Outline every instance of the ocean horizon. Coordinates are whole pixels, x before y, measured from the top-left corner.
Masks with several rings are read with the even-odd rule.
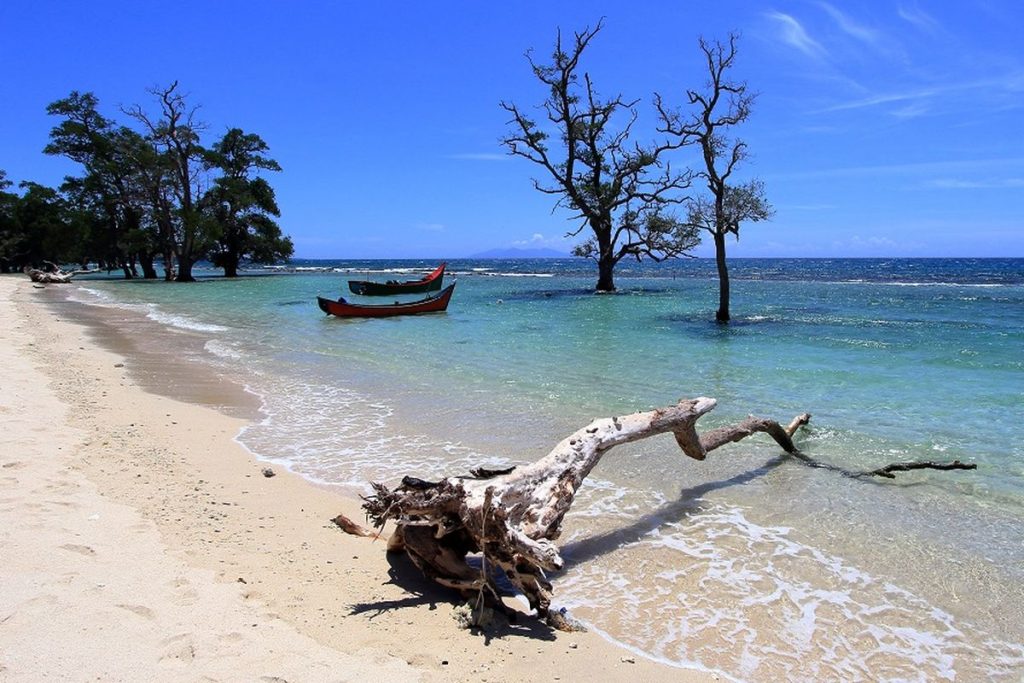
[[[820,461],[859,471],[897,461],[958,459],[979,465],[975,472],[909,472],[894,480],[853,480],[788,459],[768,437],[747,439],[694,462],[682,456],[669,436],[612,450],[587,480],[565,522],[561,546],[567,566],[553,577],[556,604],[628,650],[673,664],[695,666],[738,680],[1019,680],[1024,656],[1024,449],[1017,434],[1024,399],[1024,258],[731,259],[733,322],[716,325],[717,281],[713,259],[689,259],[659,264],[624,262],[616,269],[617,296],[595,296],[596,267],[586,259],[449,259],[447,278],[459,282],[447,313],[385,320],[341,320],[317,310],[316,295],[357,299],[346,287],[347,278],[401,279],[430,271],[440,260],[294,260],[229,281],[206,269],[194,286],[89,275],[75,280],[74,301],[136,317],[148,344],[179,344],[190,361],[243,385],[261,404],[255,420],[236,438],[256,456],[351,495],[365,493],[370,480],[393,484],[406,474],[428,478],[533,461],[591,419],[651,409],[696,395],[717,398],[719,407],[697,425],[702,431],[758,414],[785,423],[802,411],[814,416],[795,438],[800,449]]]

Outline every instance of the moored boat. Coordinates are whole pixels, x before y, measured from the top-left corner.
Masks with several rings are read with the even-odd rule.
[[[446,263],[443,263],[422,279],[402,282],[391,280],[383,283],[363,280],[349,280],[348,284],[350,291],[356,294],[370,296],[386,296],[390,295],[420,293],[439,290],[442,285]]]
[[[327,314],[342,317],[382,317],[428,313],[445,311],[455,287],[454,282],[438,294],[419,300],[405,303],[397,302],[393,304],[358,304],[349,302],[342,298],[338,300],[333,300],[317,296],[319,308]]]

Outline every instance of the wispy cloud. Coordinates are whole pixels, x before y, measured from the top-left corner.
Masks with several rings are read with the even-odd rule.
[[[924,101],[948,94],[982,90],[994,94],[1018,91],[1021,86],[1021,75],[1016,72],[1000,77],[979,79],[979,80],[928,86],[911,89],[905,91],[871,96],[831,106],[820,110],[816,113],[832,112],[865,108],[888,104]],[[918,111],[913,115],[919,115],[924,112]],[[1019,102],[1015,106],[1022,106]]]
[[[916,118],[927,115],[932,109],[923,102],[918,101],[909,103],[907,106],[889,111],[889,114],[897,118],[908,119]]]
[[[938,21],[915,5],[912,7],[900,5],[897,10],[899,16],[916,27],[920,30],[931,35],[938,35],[944,31]]]
[[[445,225],[438,223],[424,223],[415,223],[413,226],[415,229],[430,232],[443,232],[445,229]]]
[[[779,39],[786,44],[815,59],[822,59],[827,57],[827,52],[823,46],[811,37],[800,22],[792,16],[780,12],[774,11],[766,13],[767,17],[776,23],[779,30]]]
[[[928,187],[942,189],[999,189],[1024,188],[1024,178],[1013,177],[1013,178],[974,180],[954,179],[948,178],[932,180],[925,184]]]
[[[862,42],[875,47],[880,47],[883,41],[883,36],[879,31],[865,26],[857,22],[847,15],[835,7],[825,2],[820,2],[819,5],[832,19],[844,33]]]
[[[507,161],[511,158],[508,154],[494,153],[456,153],[448,156],[448,158],[460,160],[483,161]]]
[[[838,208],[836,205],[832,204],[820,203],[822,204],[795,204],[776,206],[776,210],[809,211],[815,211],[830,210]]]
[[[927,162],[818,169],[790,173],[766,174],[764,178],[773,180],[833,177],[848,177],[870,175],[929,175],[965,173],[995,173],[997,169],[1004,169],[1024,166],[1024,157],[1011,157],[1002,159],[940,160]]]
[[[512,242],[511,246],[518,248],[564,248],[566,243],[563,237],[555,237],[547,238],[541,233],[534,233],[529,239],[523,240],[519,240]]]

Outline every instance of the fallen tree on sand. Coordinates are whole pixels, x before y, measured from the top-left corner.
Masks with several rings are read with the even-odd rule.
[[[97,270],[85,270],[65,271],[61,269],[55,264],[45,260],[43,269],[25,267],[24,271],[30,278],[34,282],[46,284],[55,283],[61,283],[65,284],[71,282],[73,276],[83,274],[88,274],[98,272]]]
[[[793,434],[811,419],[808,413],[796,417],[785,427],[769,419],[750,417],[738,424],[709,430],[702,435],[696,429],[696,421],[715,407],[716,399],[700,397],[651,411],[624,416],[598,419],[561,441],[548,455],[530,465],[502,470],[475,469],[466,477],[450,477],[434,482],[407,476],[395,490],[373,482],[373,494],[363,499],[366,514],[380,528],[391,519],[398,525],[388,544],[388,550],[403,550],[430,580],[480,598],[479,603],[507,613],[494,577],[498,568],[526,597],[538,616],[557,628],[571,628],[561,613],[550,609],[552,587],[544,573],[560,569],[564,563],[554,542],[560,535],[562,522],[581,484],[606,452],[615,446],[672,431],[680,448],[689,457],[702,461],[712,450],[760,432],[769,434],[782,449],[806,465],[836,471],[848,477],[893,476],[892,472],[913,469],[973,469],[975,465],[959,463],[897,463],[868,472],[855,472],[819,462],[800,452],[793,443]],[[481,553],[481,568],[475,568],[465,561],[470,553]]]

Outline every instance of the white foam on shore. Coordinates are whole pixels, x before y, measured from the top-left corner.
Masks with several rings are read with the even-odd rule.
[[[707,502],[692,509],[681,521],[667,522],[631,541],[622,542],[579,564],[572,564],[555,583],[558,596],[579,617],[618,634],[614,637],[661,660],[684,665],[696,664],[747,680],[953,680],[957,678],[1011,680],[1024,660],[1024,647],[990,638],[979,644],[977,628],[956,625],[952,616],[905,589],[872,576],[840,558],[794,540],[790,528],[756,525],[737,507]]]
[[[240,360],[244,358],[244,354],[239,351],[237,345],[235,345],[220,339],[210,339],[204,345],[204,349],[209,353],[219,358],[223,359]]]
[[[171,327],[190,331],[209,332],[223,332],[230,329],[224,326],[202,322],[188,316],[165,312],[158,304],[148,303],[130,303],[119,300],[104,291],[88,287],[80,287],[71,291],[68,298],[72,301],[85,304],[131,311],[139,313],[154,321]]]

